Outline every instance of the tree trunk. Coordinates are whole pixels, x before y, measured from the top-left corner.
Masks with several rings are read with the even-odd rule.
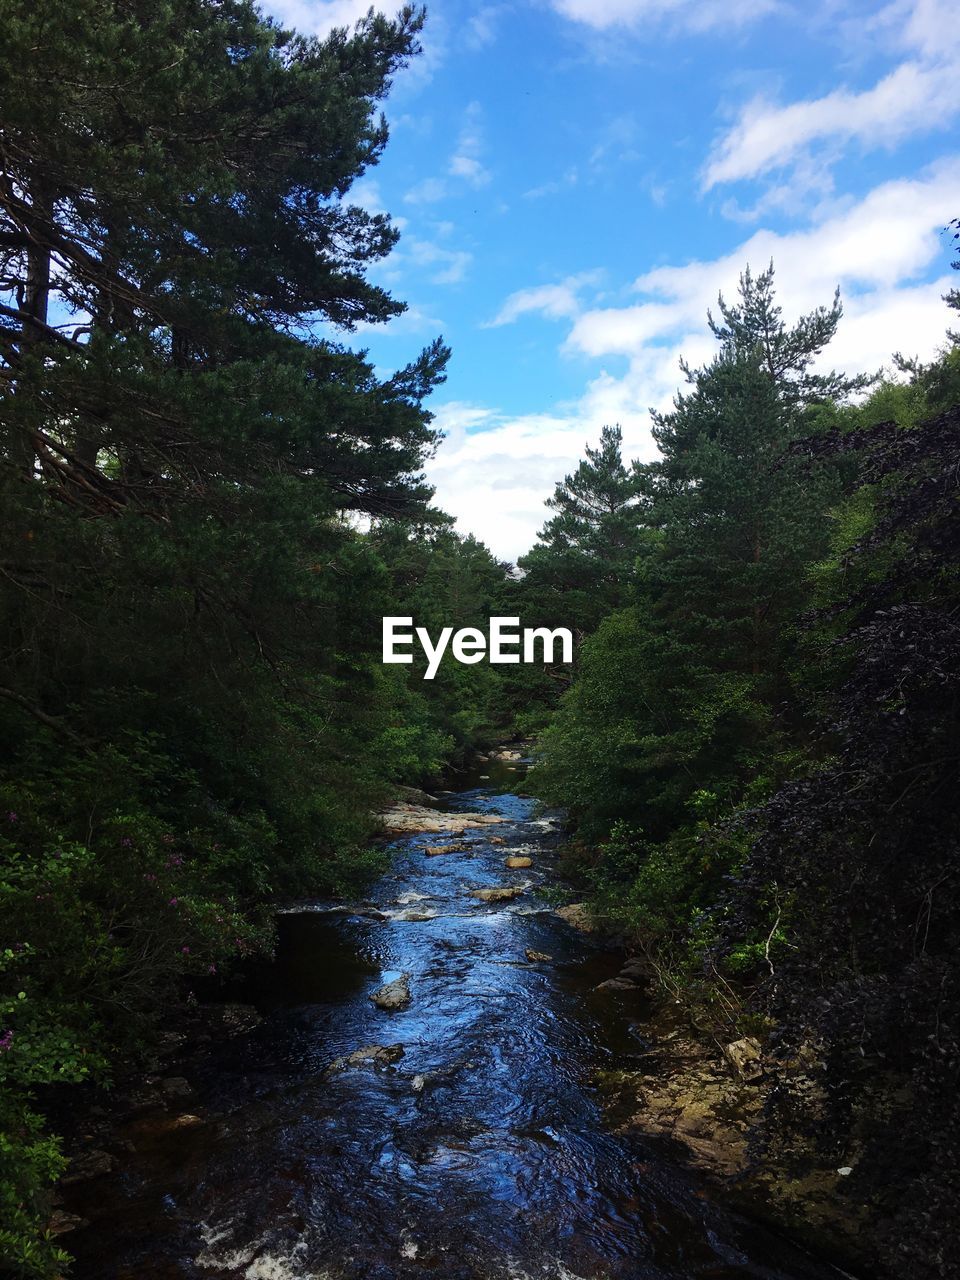
[[[18,309],[22,320],[19,341],[19,355],[21,364],[29,363],[32,357],[42,358],[42,348],[49,340],[40,325],[47,325],[49,305],[51,256],[49,245],[37,240],[35,231],[30,234],[30,242],[26,250],[26,268],[22,301]],[[28,477],[32,477],[35,465],[35,449],[32,433],[24,426],[9,444],[14,465],[23,470]],[[43,191],[34,194],[34,207],[39,215],[37,221],[46,224],[52,215],[52,203]],[[18,394],[24,394],[22,369],[17,384]]]

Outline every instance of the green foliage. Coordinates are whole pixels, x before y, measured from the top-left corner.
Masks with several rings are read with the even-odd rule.
[[[453,681],[438,701],[380,667],[380,616],[396,611],[390,565],[369,525],[383,520],[426,544],[432,517],[421,467],[437,441],[424,400],[443,378],[448,351],[439,339],[389,377],[332,335],[398,315],[405,307],[366,277],[398,239],[390,219],[350,203],[350,184],[379,158],[388,136],[379,108],[394,72],[416,53],[423,13],[407,6],[392,20],[374,14],[321,40],[281,30],[247,0],[0,3],[5,56],[0,85],[6,180],[0,196],[0,610],[0,936],[8,949],[0,973],[0,1080],[4,1098],[3,1247],[19,1275],[54,1275],[62,1258],[42,1237],[45,1184],[58,1166],[30,1091],[110,1076],[149,1044],[156,1018],[193,984],[270,945],[269,903],[282,895],[350,892],[383,861],[370,846],[371,815],[395,782],[433,775],[452,751],[465,751],[487,723],[486,689]],[[457,547],[464,580],[496,577],[485,549]],[[465,610],[486,607],[483,592]]]
[[[5,1273],[17,1277],[42,1279],[59,1274],[68,1261],[68,1256],[39,1225],[48,1209],[49,1187],[61,1173],[65,1165],[56,1140],[43,1134],[41,1117],[31,1110],[24,1101],[18,1081],[12,1087],[0,1082],[0,1261]]]
[[[512,585],[512,611],[522,616],[524,626],[564,627],[572,630],[577,647],[594,632],[605,616],[628,603],[649,536],[637,519],[638,485],[622,458],[620,427],[603,427],[598,446],[586,446],[586,455],[574,473],[565,477],[546,504],[552,512],[532,549],[517,562],[521,577]],[[571,680],[571,668],[548,669],[532,665],[505,670],[502,675],[503,703],[517,733],[536,733],[547,724],[556,702]]]
[[[654,417],[662,460],[633,470],[643,499],[633,518],[647,529],[646,551],[630,608],[608,616],[583,648],[578,678],[545,736],[544,763],[535,776],[540,793],[570,807],[592,837],[603,837],[618,816],[641,825],[655,842],[687,824],[692,800],[706,790],[716,796],[719,810],[729,813],[742,801],[756,776],[783,758],[797,713],[790,684],[793,620],[811,598],[809,566],[827,551],[831,510],[841,495],[836,467],[808,468],[785,452],[811,426],[808,411],[815,398],[854,389],[858,381],[810,374],[809,365],[832,333],[839,318],[839,304],[815,312],[787,330],[773,302],[772,270],[755,279],[745,272],[739,306],[721,305],[724,324],[712,325],[722,350],[704,370],[687,370],[690,390],[678,396],[672,413]]]
[[[603,427],[599,447],[586,447],[586,456],[575,472],[559,483],[546,505],[556,513],[545,524],[533,549],[518,561],[524,575],[520,595],[526,612],[536,619],[536,625],[567,626],[582,637],[591,633],[605,615],[625,603],[643,541],[636,517],[637,485],[621,458],[622,435],[619,427]]]
[[[640,500],[632,515],[649,537],[625,606],[608,612],[582,647],[577,674],[541,739],[542,757],[529,782],[538,795],[568,807],[578,828],[577,867],[601,912],[627,929],[674,994],[686,998],[718,1036],[761,1035],[775,1082],[756,1135],[759,1152],[787,1154],[800,1174],[858,1156],[850,1193],[871,1216],[874,1258],[895,1257],[895,1274],[925,1280],[948,1274],[957,1227],[957,984],[956,980],[958,587],[956,443],[959,366],[955,341],[930,365],[896,358],[897,373],[854,402],[875,380],[810,372],[841,318],[838,300],[786,328],[774,303],[772,271],[742,278],[739,302],[710,325],[722,348],[704,369],[687,371],[689,387],[654,424],[662,458],[634,471]]]

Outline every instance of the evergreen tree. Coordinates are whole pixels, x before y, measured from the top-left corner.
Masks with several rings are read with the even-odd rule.
[[[814,475],[784,455],[791,442],[815,429],[814,411],[819,405],[840,403],[864,385],[865,379],[810,373],[810,366],[835,333],[842,311],[838,297],[787,328],[775,299],[772,266],[755,279],[747,268],[740,280],[739,303],[729,306],[720,298],[721,323],[708,319],[721,351],[703,370],[686,370],[690,391],[678,395],[672,412],[654,415],[654,434],[663,457],[639,472],[650,502],[651,521],[664,533],[660,554],[650,574],[658,615],[701,650],[708,664],[722,671],[744,671],[757,683],[757,694],[773,701],[781,695],[783,626],[805,599],[804,569],[826,549],[826,513],[837,494],[831,475]]]
[[[521,596],[525,610],[543,624],[571,627],[581,639],[592,631],[606,614],[625,603],[642,543],[636,509],[637,485],[621,458],[622,434],[619,427],[605,426],[598,447],[586,446],[586,456],[575,472],[559,483],[546,505],[555,513],[538,535],[537,543],[518,563],[525,576]]]
[[[15,1136],[0,1154],[0,1269],[19,1275],[59,1274],[59,1254],[36,1234],[44,1210],[43,1187],[60,1166],[25,1098],[30,1087],[106,1074],[119,1049],[134,1057],[183,983],[270,941],[263,905],[279,893],[336,891],[369,866],[370,814],[395,779],[437,767],[447,744],[423,706],[409,703],[414,738],[397,746],[395,710],[407,695],[380,667],[380,616],[393,611],[389,573],[353,516],[423,521],[429,492],[421,468],[436,440],[424,399],[442,377],[447,350],[437,341],[406,368],[381,379],[365,356],[317,333],[388,320],[403,308],[365,276],[397,239],[390,220],[350,204],[349,186],[381,153],[387,134],[377,109],[394,71],[415,53],[422,14],[406,7],[394,21],[373,15],[320,41],[280,30],[246,0],[81,0],[71,5],[0,0],[5,55],[0,73],[0,701],[0,796],[9,818],[0,833],[0,935],[20,945],[0,958],[0,1129]]]
[[[785,453],[790,443],[815,427],[814,410],[827,397],[845,397],[863,381],[810,373],[810,366],[835,331],[841,312],[838,299],[787,328],[775,301],[772,268],[756,279],[746,270],[735,306],[720,301],[722,323],[710,321],[721,350],[703,370],[686,370],[690,389],[677,395],[673,411],[653,416],[661,460],[633,470],[651,552],[644,559],[631,620],[611,617],[584,648],[581,674],[549,735],[541,785],[561,799],[575,789],[578,812],[596,834],[608,830],[617,816],[637,824],[658,841],[692,819],[691,806],[710,794],[721,807],[733,806],[759,772],[777,773],[777,758],[788,749],[795,726],[789,679],[792,621],[809,596],[806,568],[827,551],[830,510],[839,493],[835,469],[827,465],[815,474]],[[596,768],[591,780],[574,780],[585,737],[593,737]]]

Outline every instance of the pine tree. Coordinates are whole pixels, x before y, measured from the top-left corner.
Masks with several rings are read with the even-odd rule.
[[[0,98],[6,172],[0,188],[0,246],[4,287],[0,301],[0,465],[6,509],[2,553],[10,599],[7,652],[18,657],[6,683],[16,705],[58,718],[71,700],[82,720],[88,682],[194,683],[197,664],[155,652],[135,627],[153,616],[160,635],[170,608],[188,619],[184,647],[199,646],[222,685],[240,653],[255,667],[333,677],[339,663],[333,629],[344,637],[372,599],[345,608],[348,568],[362,553],[342,514],[419,515],[428,493],[420,467],[436,441],[423,400],[442,377],[447,351],[438,340],[408,367],[381,381],[365,357],[312,334],[318,321],[344,328],[388,319],[404,308],[365,278],[366,267],[389,251],[398,234],[385,215],[370,215],[348,201],[349,186],[382,153],[387,131],[376,110],[394,71],[415,53],[422,15],[408,7],[393,22],[374,15],[321,41],[279,30],[245,0],[169,0],[118,7],[109,0],[83,0],[75,6],[2,2],[7,49]],[[111,618],[112,641],[99,647],[88,638]],[[95,671],[83,671],[79,653],[94,654]],[[140,654],[154,661],[155,677],[141,670]],[[121,625],[114,601],[130,615]]]
[[[654,415],[654,434],[663,458],[640,471],[651,505],[651,518],[663,531],[661,551],[651,576],[658,614],[701,650],[715,669],[749,673],[759,695],[774,702],[783,692],[783,627],[805,600],[804,568],[825,549],[826,514],[836,495],[833,473],[813,475],[786,454],[791,443],[815,429],[814,412],[819,405],[840,403],[865,384],[865,378],[812,373],[810,366],[833,336],[843,312],[838,297],[787,327],[775,302],[773,266],[755,279],[747,269],[741,278],[738,303],[730,307],[720,298],[722,324],[708,318],[721,350],[701,371],[686,370],[690,391],[678,395],[672,413]]]
[[[586,456],[575,472],[559,483],[546,505],[555,513],[539,533],[536,545],[518,562],[525,575],[521,596],[526,610],[545,624],[570,627],[582,638],[594,630],[603,616],[626,602],[637,556],[642,547],[636,502],[637,484],[621,458],[622,434],[619,427],[605,426],[598,447],[586,446]]]
[[[812,471],[788,453],[791,442],[816,429],[815,409],[826,399],[848,395],[862,380],[811,373],[810,366],[835,331],[841,312],[838,299],[787,328],[775,303],[772,268],[756,279],[744,272],[737,305],[720,302],[722,324],[709,320],[721,350],[702,370],[686,370],[690,389],[678,394],[672,412],[654,415],[654,433],[663,454],[658,462],[633,468],[650,553],[644,557],[629,618],[614,614],[584,647],[581,673],[551,733],[542,779],[560,800],[574,787],[581,814],[600,832],[618,816],[637,822],[658,841],[690,821],[694,796],[710,793],[723,808],[733,806],[760,772],[777,773],[777,758],[789,745],[797,716],[791,700],[792,621],[811,596],[806,569],[827,550],[830,508],[838,493],[836,470],[828,465]],[[572,781],[586,756],[583,739],[593,737],[594,778]]]
[[[7,375],[2,453],[31,472],[34,466],[57,497],[92,515],[136,507],[154,516],[228,478],[243,484],[265,466],[290,475],[324,475],[343,508],[396,511],[425,492],[410,479],[432,439],[418,404],[441,373],[445,352],[439,343],[393,379],[377,386],[368,363],[333,343],[310,340],[308,326],[323,320],[348,329],[360,321],[384,321],[404,308],[365,279],[365,266],[390,251],[397,233],[384,215],[370,215],[345,199],[351,182],[378,158],[386,141],[386,127],[374,110],[396,68],[414,53],[422,16],[408,6],[394,22],[370,15],[352,36],[337,31],[323,41],[279,31],[245,1],[169,0],[119,9],[104,0],[87,0],[67,12],[51,2],[25,7],[5,0],[6,76],[0,87],[6,176],[0,193],[0,243],[6,287],[0,341]]]

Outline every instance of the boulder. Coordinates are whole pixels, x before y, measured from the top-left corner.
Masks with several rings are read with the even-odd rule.
[[[506,842],[504,837],[500,836],[490,836],[488,839],[488,843],[492,845],[502,845]]]
[[[176,1129],[188,1129],[202,1127],[205,1122],[201,1117],[191,1113],[184,1113],[175,1117],[171,1126]]]
[[[59,1235],[88,1226],[88,1220],[63,1210],[57,1209],[53,1213],[47,1225],[47,1231],[52,1235]]]
[[[524,892],[523,887],[505,887],[473,890],[471,895],[483,902],[494,903],[513,900]]]
[[[633,991],[637,990],[636,984],[630,978],[614,977],[598,984],[594,989],[596,991]]]
[[[358,1067],[369,1063],[375,1066],[387,1066],[397,1061],[404,1056],[404,1047],[401,1043],[391,1045],[370,1045],[359,1048],[348,1055],[337,1058],[326,1069],[326,1074],[331,1074],[354,1067]]]
[[[552,962],[553,956],[549,954],[541,952],[528,948],[525,952],[526,959],[532,963],[547,963]]]
[[[415,805],[430,806],[436,803],[436,797],[419,788],[404,786],[397,786],[396,790],[401,801]]]
[[[382,827],[390,834],[446,833],[460,836],[466,829],[502,823],[505,819],[501,815],[486,813],[449,813],[418,805],[398,803],[380,815],[378,819]]]
[[[116,1159],[108,1153],[100,1150],[89,1150],[72,1158],[61,1180],[62,1184],[71,1184],[89,1180],[108,1174],[116,1167]]]
[[[758,1080],[762,1075],[761,1046],[754,1037],[746,1037],[723,1046],[723,1055],[730,1066],[741,1079],[747,1082]]]
[[[504,865],[510,869],[526,869],[533,866],[533,859],[523,856],[510,856],[505,859]]]
[[[426,846],[423,851],[427,857],[433,857],[456,852],[461,852],[469,848],[468,844],[464,842],[456,842],[450,844],[431,846]]]
[[[582,932],[592,932],[596,927],[589,909],[585,903],[575,903],[555,909],[555,914],[573,927]]]
[[[381,987],[368,997],[381,1009],[389,1011],[395,1011],[404,1009],[409,1005],[411,998],[409,981],[410,975],[405,973],[395,980]]]

